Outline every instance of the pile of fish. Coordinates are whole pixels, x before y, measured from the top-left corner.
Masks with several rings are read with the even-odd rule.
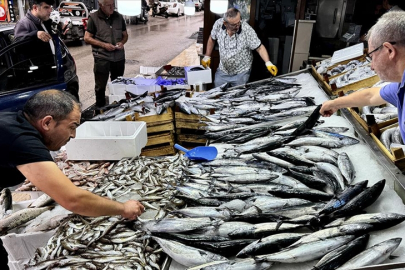
[[[129,269],[159,269],[162,263],[161,250],[157,244],[145,236],[145,231],[134,229],[132,223],[119,217],[101,217],[97,218],[83,217],[79,215],[71,215],[60,224],[58,229],[45,246],[37,249],[35,257],[27,264],[26,269],[48,269],[60,267],[67,267],[67,269],[77,269],[81,267],[88,269],[102,269],[106,268]],[[129,159],[123,159],[116,163],[107,176],[94,188],[93,192],[99,195],[108,197],[113,200],[124,201],[131,199],[139,199],[147,209],[146,215],[154,213],[154,218],[159,220],[166,216],[168,212],[178,209],[184,205],[184,201],[174,197],[172,193],[165,189],[167,185],[176,185],[180,180],[184,168],[188,166],[188,160],[181,155],[153,158],[140,157]]]
[[[5,235],[10,231],[19,227],[34,219],[38,216],[47,211],[53,208],[53,206],[47,206],[54,202],[49,196],[45,194],[39,197],[26,208],[13,212],[12,199],[11,193],[8,188],[4,188],[0,194],[0,204],[1,208],[0,215],[0,235]],[[50,225],[46,225],[48,230],[52,229]],[[56,223],[53,228],[54,228],[58,225]]]
[[[354,69],[350,70],[342,75],[341,75],[330,80],[329,85],[335,84],[337,88],[340,88],[352,83],[369,78],[376,75],[376,73],[372,70],[370,65],[364,65]]]
[[[399,127],[395,127],[389,128],[381,132],[380,138],[379,138],[381,142],[385,147],[387,150],[391,151],[392,148],[401,148],[405,151],[405,146],[403,142]]]
[[[102,111],[103,112],[88,120],[95,121],[121,121],[125,120],[129,118],[134,119],[135,112],[143,116],[155,115],[159,115],[165,112],[168,107],[173,107],[176,99],[185,94],[185,89],[172,89],[169,91],[160,92],[160,93],[154,97],[150,96],[147,91],[140,95],[135,95],[127,91],[131,98],[122,100],[118,103],[114,103],[106,106]]]
[[[204,109],[216,112],[207,116],[206,136],[219,149],[217,160],[203,163],[190,163],[180,155],[162,158],[143,158],[123,159],[114,166],[93,192],[114,200],[140,199],[148,211],[135,222],[127,222],[119,218],[84,218],[77,216],[70,218],[44,248],[38,250],[27,269],[43,269],[55,267],[99,269],[102,264],[104,268],[133,269],[159,269],[159,261],[155,257],[161,250],[178,262],[193,269],[267,269],[276,263],[308,263],[316,269],[349,269],[360,266],[380,263],[393,253],[401,242],[401,238],[389,239],[367,248],[369,234],[377,230],[383,230],[405,221],[405,215],[394,213],[364,213],[364,209],[378,201],[385,185],[385,179],[369,185],[369,181],[356,178],[356,170],[345,149],[359,143],[358,139],[342,134],[348,129],[341,127],[321,127],[317,117],[305,118],[317,107],[312,97],[298,97],[301,87],[292,79],[280,80],[270,79],[265,81],[228,89],[223,86],[199,94],[189,100],[189,104],[200,106],[198,114]]]
[[[357,68],[368,64],[368,62],[366,61],[353,60],[345,64],[340,64],[335,67],[331,69],[326,72],[329,76],[335,76]]]
[[[377,123],[378,124],[398,117],[398,110],[396,107],[387,104],[387,106],[383,107],[366,106],[362,107],[362,112],[361,117],[367,122],[368,122],[367,115],[371,115],[374,117],[375,123]]]
[[[54,160],[63,173],[72,181],[75,185],[87,190],[93,189],[97,184],[97,182],[101,181],[108,174],[110,169],[114,166],[114,163],[109,162],[95,161],[72,161],[67,159],[66,151],[61,151],[55,156]],[[38,188],[33,185],[27,178],[24,182],[16,191],[38,191]]]

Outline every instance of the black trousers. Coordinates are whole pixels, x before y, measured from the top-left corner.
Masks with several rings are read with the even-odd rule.
[[[96,107],[102,107],[106,105],[105,94],[106,86],[110,75],[111,81],[115,80],[118,76],[123,76],[125,69],[125,59],[120,61],[114,62],[99,58],[94,58],[94,71],[95,83]]]
[[[3,243],[1,239],[0,240],[0,269],[9,270],[8,263],[8,254],[3,245]]]

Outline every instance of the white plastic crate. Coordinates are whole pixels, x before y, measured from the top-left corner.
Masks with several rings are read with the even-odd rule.
[[[125,95],[126,89],[126,85],[124,84],[114,83],[108,82],[107,86],[111,95]]]
[[[76,134],[76,138],[71,140],[66,146],[67,157],[71,160],[119,160],[126,157],[132,157],[139,156],[142,148],[146,146],[147,142],[147,138],[146,123],[142,121],[125,121],[123,122],[119,121],[95,122],[87,121],[78,127]]]
[[[207,84],[212,82],[211,69],[209,68],[203,70],[197,71],[190,71],[191,68],[198,67],[204,67],[200,65],[196,65],[198,66],[193,66],[185,67],[185,77],[187,81],[188,84],[190,85]]]

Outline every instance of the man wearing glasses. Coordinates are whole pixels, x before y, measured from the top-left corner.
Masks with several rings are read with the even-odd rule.
[[[268,53],[255,32],[249,24],[241,20],[241,15],[239,10],[235,8],[231,8],[225,13],[223,18],[217,20],[214,25],[207,43],[206,52],[205,56],[202,60],[202,64],[205,68],[210,66],[212,52],[216,41],[219,47],[220,61],[219,67],[216,72],[214,81],[215,87],[228,83],[233,86],[246,84],[249,80],[253,58],[252,50],[256,50],[265,63],[266,67],[273,76],[277,75],[278,70],[276,66],[270,62]]]
[[[114,12],[115,7],[114,0],[99,0],[99,11],[90,14],[84,39],[86,43],[91,44],[94,58],[94,67],[96,106],[100,108],[106,106],[105,93],[108,77],[111,76],[111,81],[115,80],[118,76],[123,76],[125,68],[125,56],[124,45],[128,39],[128,35],[125,22],[122,15],[115,11]]]
[[[379,75],[380,79],[391,83],[381,88],[370,88],[355,92],[347,96],[328,101],[323,104],[320,113],[324,116],[329,117],[339,109],[349,107],[375,106],[384,104],[388,102],[394,105],[398,108],[398,119],[402,137],[405,142],[405,125],[403,122],[405,118],[404,102],[405,86],[405,11],[392,11],[383,15],[370,30],[367,36],[369,52],[367,56],[371,64],[371,68]]]

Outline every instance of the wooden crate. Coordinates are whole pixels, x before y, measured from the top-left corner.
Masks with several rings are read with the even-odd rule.
[[[390,128],[392,128],[398,126],[398,122],[397,124],[390,125],[380,129],[374,129],[370,134],[370,135],[382,153],[390,159],[401,171],[405,171],[405,158],[404,151],[400,148],[393,148],[391,154],[391,151],[385,147],[383,143],[379,139],[382,132]]]
[[[136,113],[135,116],[135,121],[144,121],[148,124],[147,125],[148,128],[154,126],[171,123],[174,121],[174,117],[173,110],[171,107],[168,107],[166,112],[160,115],[141,116],[139,113]]]
[[[207,141],[202,135],[205,133],[205,128],[206,124],[200,121],[210,121],[206,117],[197,115],[188,115],[184,113],[176,111],[175,114],[176,138],[178,143],[182,145],[189,143],[200,145],[205,145]]]
[[[146,147],[142,150],[141,155],[142,156],[161,156],[172,155],[176,154],[176,150],[173,145],[165,145],[167,146],[150,147]]]
[[[394,118],[387,121],[385,121],[381,123],[376,123],[375,119],[373,115],[367,115],[367,121],[366,121],[361,117],[360,113],[359,108],[347,108],[347,109],[361,126],[368,132],[371,133],[373,129],[374,130],[379,130],[387,126],[389,126],[398,122],[398,118]]]
[[[334,86],[329,85],[329,83],[324,80],[323,76],[322,76],[316,72],[315,68],[312,66],[311,70],[311,74],[317,81],[322,88],[328,95],[333,96],[340,96],[350,91],[356,91],[360,89],[366,88],[370,88],[371,87],[379,81],[380,81],[378,75],[375,75],[366,79],[350,84],[340,88],[332,87]]]

